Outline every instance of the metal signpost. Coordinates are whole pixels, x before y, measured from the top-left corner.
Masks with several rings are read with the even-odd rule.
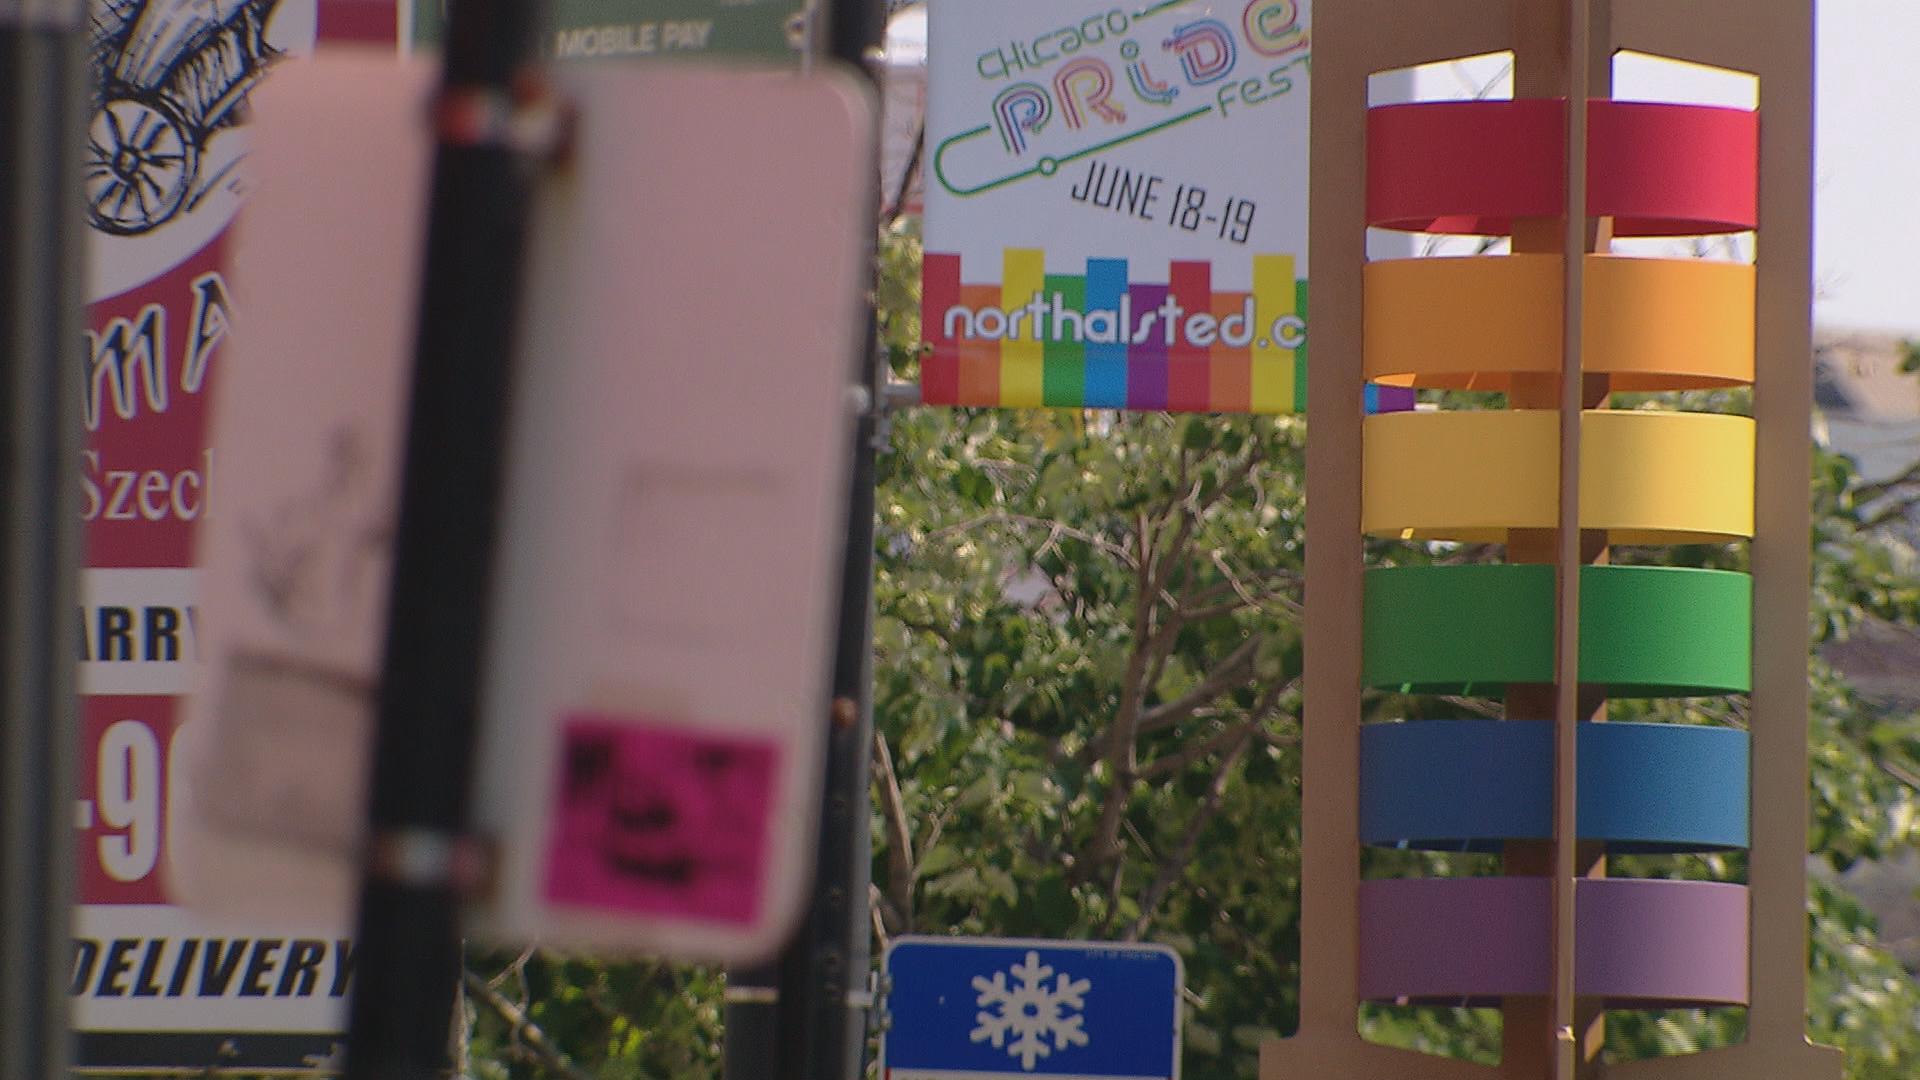
[[[872,391],[853,433],[831,688],[833,700],[827,723],[827,766],[810,907],[800,928],[781,955],[766,965],[728,970],[724,1075],[731,1080],[835,1080],[864,1074],[868,1014],[865,981],[870,964],[869,893],[871,848],[867,814],[872,738],[872,611],[875,458],[882,435],[877,421],[881,375],[871,305],[864,308],[862,349],[851,365],[855,383]],[[884,38],[885,17],[880,0],[834,0],[828,5],[824,38],[815,44],[825,55],[871,77],[870,56]],[[871,177],[870,161],[859,162]]]
[[[79,380],[72,379],[82,320],[78,262],[83,236],[76,151],[80,138],[82,10],[74,0],[0,0],[0,251],[0,532],[0,1018],[0,1077],[59,1077],[68,1060],[64,991],[69,903],[71,792],[74,713],[71,653],[78,540],[77,490],[67,470],[79,450]]]
[[[1070,1077],[1076,1080],[1177,1080],[1180,1074],[1182,964],[1176,951],[1164,946],[1097,942],[915,937],[898,939],[887,952],[883,968],[889,989],[883,1004],[888,1025],[881,1044],[881,1070],[886,1080],[1011,1080],[1035,1076]]]

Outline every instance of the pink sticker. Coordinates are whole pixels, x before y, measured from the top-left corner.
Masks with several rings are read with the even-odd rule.
[[[673,727],[657,720],[574,713],[562,720],[562,753],[548,851],[545,896],[551,903],[643,916],[671,916],[740,925],[752,924],[761,907],[779,745],[772,740],[725,736]]]

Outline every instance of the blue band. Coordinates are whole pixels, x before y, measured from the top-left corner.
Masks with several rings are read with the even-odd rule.
[[[1504,841],[1549,839],[1552,819],[1552,725],[1544,721],[1425,721],[1366,725],[1361,732],[1361,839],[1366,844],[1431,850],[1496,851]],[[1738,730],[1673,724],[1585,723],[1580,726],[1578,813],[1580,839],[1605,841],[1613,854],[1744,849],[1749,841],[1749,736]]]

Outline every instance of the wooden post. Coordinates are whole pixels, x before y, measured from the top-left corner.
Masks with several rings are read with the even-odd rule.
[[[1430,0],[1414,6],[1397,0],[1322,0],[1312,14],[1317,41],[1337,43],[1315,55],[1311,119],[1313,389],[1309,399],[1307,566],[1303,747],[1300,1031],[1295,1038],[1267,1042],[1261,1050],[1261,1080],[1362,1077],[1372,1080],[1469,1080],[1487,1074],[1480,1066],[1375,1045],[1359,1038],[1357,977],[1359,854],[1357,773],[1360,705],[1362,550],[1359,508],[1363,402],[1361,298],[1364,266],[1367,79],[1372,72],[1412,66],[1434,57],[1471,55],[1504,49],[1511,30],[1503,8],[1482,0]]]
[[[1754,581],[1750,886],[1751,921],[1749,1033],[1745,1044],[1705,1054],[1643,1062],[1608,1070],[1628,1080],[1742,1080],[1757,1076],[1791,1080],[1837,1080],[1844,1071],[1839,1052],[1810,1044],[1805,1033],[1807,938],[1805,861],[1808,835],[1808,686],[1810,416],[1812,405],[1812,176],[1815,0],[1693,0],[1681,6],[1662,0],[1612,0],[1612,46],[1750,73],[1759,77],[1761,119],[1754,412],[1757,428],[1755,536],[1751,558]]]

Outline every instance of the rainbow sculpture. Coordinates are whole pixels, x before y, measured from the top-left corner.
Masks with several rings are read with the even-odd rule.
[[[1309,447],[1301,1031],[1262,1050],[1262,1076],[1380,1080],[1839,1077],[1839,1057],[1804,1038],[1810,299],[1812,0],[1318,0],[1314,7],[1313,193],[1314,335]],[[1357,1034],[1360,1002],[1498,1004],[1505,1012],[1503,1061],[1492,1068],[1380,1047]],[[1599,1055],[1607,1009],[1746,1006],[1748,1041],[1723,1051],[1610,1066]],[[1611,100],[1610,58],[1624,48],[1757,74],[1760,112]],[[1378,71],[1509,49],[1515,54],[1516,99],[1368,108],[1367,77]],[[1750,728],[1604,722],[1608,697],[1704,697],[1750,693]],[[1502,877],[1362,880],[1362,845],[1501,853]],[[1359,723],[1362,688],[1503,698],[1505,719]],[[1367,227],[1512,236],[1512,255],[1365,262]],[[1758,266],[1613,256],[1611,237],[1715,234],[1758,229]],[[1609,878],[1609,854],[1748,850],[1747,882]],[[1362,537],[1504,544],[1505,562],[1473,566],[1366,567]],[[1504,391],[1508,410],[1362,414],[1365,385]],[[1754,417],[1609,409],[1611,393],[1751,386]],[[1729,542],[1748,545],[1753,574],[1634,565],[1613,547]]]

